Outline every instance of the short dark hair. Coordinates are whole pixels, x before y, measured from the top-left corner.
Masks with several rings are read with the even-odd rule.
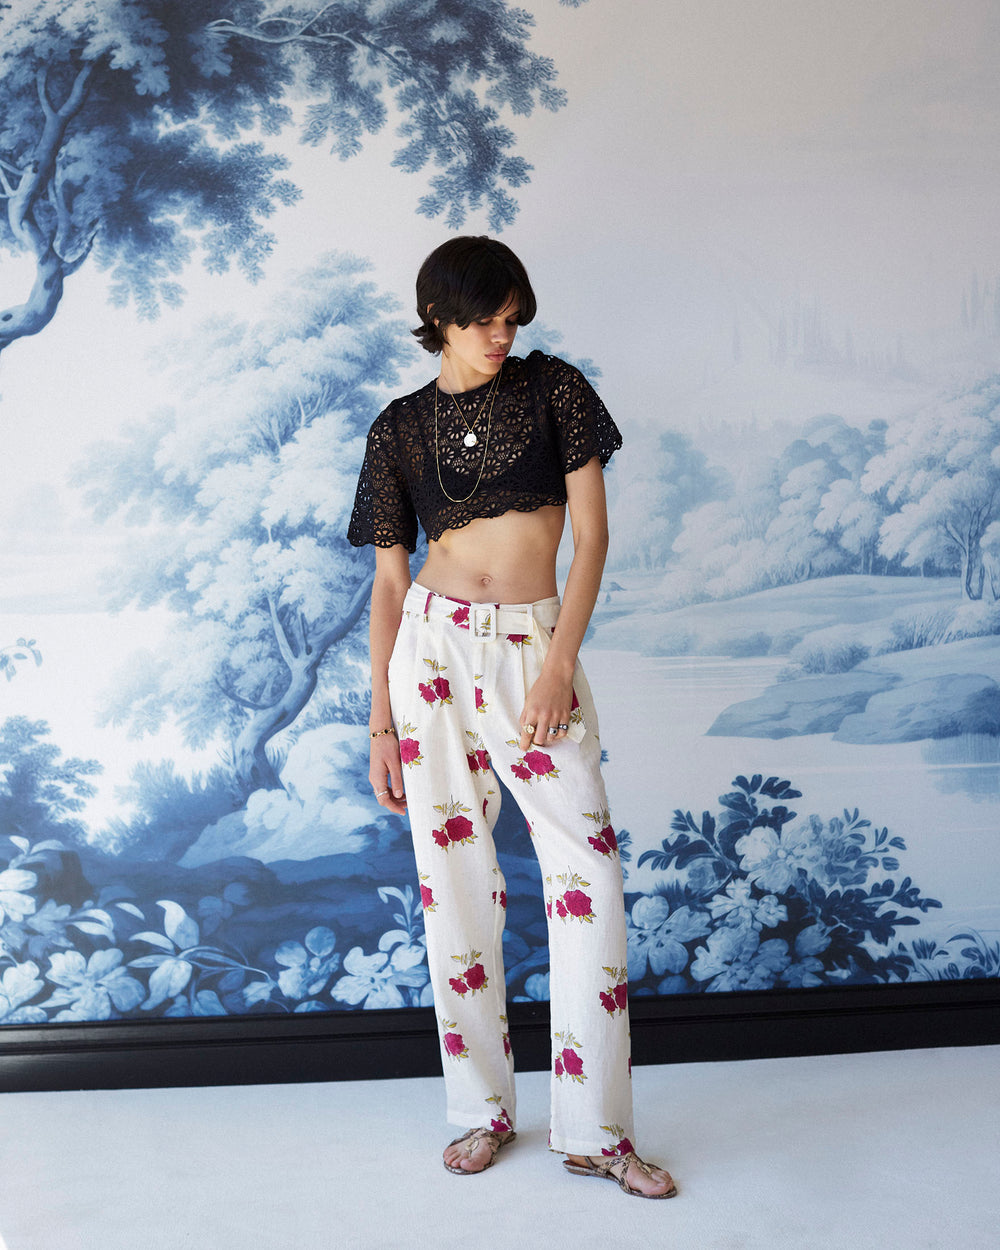
[[[508,246],[486,236],[461,236],[449,240],[434,250],[421,265],[416,282],[417,310],[422,324],[412,332],[428,352],[439,353],[444,345],[444,331],[451,323],[464,329],[476,320],[495,315],[513,296],[518,302],[518,325],[531,323],[536,313],[536,299],[523,264]]]

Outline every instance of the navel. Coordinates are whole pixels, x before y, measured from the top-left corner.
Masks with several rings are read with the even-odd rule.
[[[484,575],[479,579],[482,587],[486,588],[491,584],[494,579],[489,575]]]

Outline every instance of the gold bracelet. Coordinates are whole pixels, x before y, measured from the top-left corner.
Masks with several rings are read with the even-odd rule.
[[[390,734],[395,735],[396,730],[392,727],[378,731],[370,732],[370,738],[373,739],[381,736]]]

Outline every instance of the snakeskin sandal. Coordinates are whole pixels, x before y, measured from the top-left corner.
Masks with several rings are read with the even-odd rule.
[[[678,1191],[674,1183],[666,1192],[649,1194],[633,1188],[627,1182],[627,1174],[629,1166],[633,1162],[646,1176],[652,1176],[653,1167],[641,1159],[633,1152],[623,1155],[611,1156],[594,1161],[592,1157],[589,1166],[581,1166],[565,1159],[563,1165],[566,1170],[576,1175],[591,1176],[615,1181],[623,1191],[631,1196],[660,1199],[674,1197]]]
[[[470,1158],[480,1144],[485,1142],[489,1146],[491,1153],[488,1161],[481,1169],[469,1170],[443,1162],[446,1169],[455,1175],[478,1175],[492,1166],[501,1147],[513,1141],[516,1136],[514,1131],[500,1133],[484,1127],[469,1130],[448,1144],[452,1146],[467,1142],[466,1150]]]

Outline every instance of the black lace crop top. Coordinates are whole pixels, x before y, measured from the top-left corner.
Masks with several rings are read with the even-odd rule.
[[[493,406],[487,447],[488,384],[454,396],[465,420],[448,394],[438,395],[438,453],[435,457],[435,380],[414,393],[392,401],[371,426],[348,533],[352,545],[386,547],[402,544],[412,553],[416,546],[418,519],[431,541],[476,519],[567,503],[565,476],[598,456],[603,468],[622,443],[620,432],[598,395],[577,368],[535,350],[525,359],[510,357],[505,361]],[[478,442],[468,448],[463,441],[472,426]],[[478,488],[472,492],[483,466]]]

